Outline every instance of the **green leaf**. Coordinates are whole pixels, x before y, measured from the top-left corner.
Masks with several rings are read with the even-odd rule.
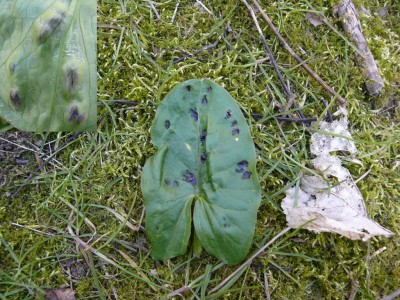
[[[165,260],[185,253],[187,248],[192,228],[192,210],[194,229],[205,250],[228,264],[236,264],[245,257],[251,244],[255,227],[257,212],[261,196],[259,183],[256,172],[256,153],[249,129],[240,109],[232,97],[220,86],[209,80],[197,80],[193,79],[180,84],[170,91],[158,108],[151,130],[152,143],[158,148],[157,153],[147,160],[143,170],[141,184],[146,210],[146,232],[152,245],[152,255],[154,259]]]
[[[17,128],[26,131],[63,131],[96,130],[96,2],[92,0],[85,1],[73,0],[0,0],[0,116]]]

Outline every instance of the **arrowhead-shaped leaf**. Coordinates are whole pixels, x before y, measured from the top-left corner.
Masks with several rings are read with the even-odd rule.
[[[26,131],[61,131],[94,130],[96,126],[96,2],[92,0],[85,1],[73,0],[0,0],[0,116],[17,128]]]
[[[178,85],[169,93],[158,108],[151,130],[152,143],[158,148],[157,153],[147,161],[143,169],[141,185],[146,209],[146,231],[152,245],[152,255],[154,259],[165,260],[185,253],[187,248],[192,228],[192,216],[195,231],[205,250],[228,264],[235,264],[241,261],[247,253],[252,241],[261,194],[256,171],[256,153],[249,129],[240,109],[232,97],[220,86],[209,80],[189,80]]]

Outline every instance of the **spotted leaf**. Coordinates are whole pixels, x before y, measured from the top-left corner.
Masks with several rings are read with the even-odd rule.
[[[92,0],[85,1],[75,0],[0,0],[0,118],[4,119],[19,130],[40,132],[45,131],[61,131],[96,130],[96,54],[95,50],[96,36],[96,1]]]
[[[154,259],[165,260],[185,253],[192,233],[192,219],[195,233],[205,250],[228,264],[235,264],[244,259],[252,242],[258,208],[261,196],[259,183],[256,172],[256,156],[254,146],[247,123],[234,99],[220,86],[209,80],[189,80],[178,85],[169,92],[158,108],[151,130],[152,143],[158,148],[157,153],[148,159],[143,170],[141,184],[146,210],[146,232],[152,245],[152,255]]]

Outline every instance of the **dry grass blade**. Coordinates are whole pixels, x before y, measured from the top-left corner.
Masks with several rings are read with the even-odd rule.
[[[125,222],[125,219],[127,219],[113,209],[108,207],[105,207],[107,211],[108,210],[111,213],[119,220],[122,222]],[[138,231],[139,229],[139,228],[133,225],[133,224],[126,220],[126,224],[130,229],[134,231]]]
[[[151,281],[150,280],[145,273],[141,271],[141,269],[135,261],[127,254],[121,250],[117,249],[117,250],[128,262],[142,277],[149,281]],[[157,290],[154,286],[150,285],[150,286],[154,291],[158,291]]]
[[[216,292],[220,289],[232,278],[238,273],[241,271],[247,266],[258,256],[267,248],[278,239],[283,235],[288,232],[291,228],[287,227],[283,230],[262,247],[256,252],[247,260],[241,265],[232,273],[218,285],[209,292],[209,295]]]

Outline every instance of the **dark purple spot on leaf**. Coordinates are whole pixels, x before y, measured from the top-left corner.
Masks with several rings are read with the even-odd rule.
[[[226,228],[230,227],[230,224],[228,223],[223,223],[223,227]]]
[[[10,93],[10,98],[11,102],[15,108],[19,109],[21,106],[21,100],[18,88],[13,88]]]
[[[79,116],[79,112],[77,107],[75,106],[71,106],[69,110],[69,116],[68,120],[70,121],[77,120]]]
[[[76,121],[76,122],[78,125],[85,119],[85,115],[84,114],[80,114]]]
[[[248,171],[247,171],[243,173],[242,178],[243,179],[249,179],[252,173]]]
[[[210,86],[208,87],[207,87],[206,91],[208,94],[211,93],[212,89],[212,87]]]
[[[244,161],[239,161],[241,162],[237,163],[238,168],[236,170],[237,173],[243,173],[244,171],[248,166],[248,162],[246,160],[242,160]]]
[[[66,16],[64,12],[62,14],[54,16],[49,20],[43,24],[39,32],[38,37],[39,41],[42,42],[48,37],[60,28]]]
[[[225,118],[226,119],[227,119],[231,118],[232,114],[232,112],[230,108],[226,113]]]
[[[236,121],[238,120],[234,120],[231,124],[231,127],[236,127],[238,122]]]
[[[208,104],[207,103],[208,101],[206,95],[204,95],[201,101],[202,105]]]
[[[204,164],[206,162],[207,156],[205,153],[202,153],[200,159],[201,157],[201,163]]]
[[[238,135],[240,131],[240,129],[239,128],[235,128],[233,129],[232,130],[232,136]]]
[[[206,130],[205,130],[203,130],[200,135],[200,141],[203,146],[205,141],[206,140],[207,132]]]
[[[78,79],[78,73],[77,68],[73,68],[69,67],[66,70],[65,74],[66,80],[66,90],[70,93],[72,93],[75,89],[77,85]]]
[[[164,181],[167,186],[168,184],[168,186],[172,184],[171,181],[172,180],[166,179]]]
[[[198,121],[198,114],[196,110],[194,109],[190,109],[190,113],[192,118],[193,118],[194,121]]]
[[[16,66],[16,65],[13,61],[11,64],[10,62],[9,69],[11,73],[14,73]]]
[[[168,129],[170,128],[170,122],[171,121],[167,120],[165,122],[165,128]]]
[[[192,86],[191,85],[187,85],[186,88],[186,90],[190,92],[192,88]]]
[[[186,170],[183,176],[182,180],[193,185],[196,185],[197,183],[197,181],[195,175],[188,170]]]
[[[173,181],[172,186],[174,187],[178,187],[179,185],[178,181],[174,180],[176,181]]]
[[[85,114],[80,114],[77,106],[74,105],[69,108],[69,113],[68,120],[71,121],[75,121],[78,125],[84,120],[85,116]]]

